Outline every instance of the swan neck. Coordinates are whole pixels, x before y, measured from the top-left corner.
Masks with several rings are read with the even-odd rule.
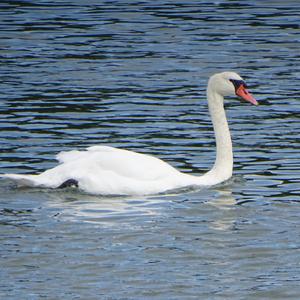
[[[226,116],[224,108],[224,100],[223,96],[218,93],[212,88],[208,85],[207,94],[208,104],[214,130],[216,145],[216,157],[214,165],[212,169],[208,173],[214,177],[214,178],[218,178],[220,182],[225,180],[231,177],[233,168],[233,160],[232,145],[230,133]]]

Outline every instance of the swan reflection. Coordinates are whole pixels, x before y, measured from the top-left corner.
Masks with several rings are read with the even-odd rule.
[[[159,207],[162,203],[162,199],[155,197],[121,197],[117,196],[113,197],[105,197],[81,194],[76,191],[68,191],[66,192],[48,193],[49,199],[47,206],[52,207],[60,208],[59,218],[76,221],[93,223],[97,223],[108,226],[113,226],[115,222],[119,224],[132,223],[133,218],[157,215],[159,212]]]
[[[230,230],[232,229],[236,221],[237,216],[236,215],[236,205],[237,203],[235,198],[233,197],[232,193],[233,192],[229,189],[222,190],[224,189],[218,191],[218,195],[215,198],[208,202],[209,204],[210,205],[218,209],[219,209],[218,216],[220,216],[210,223],[212,229],[219,230],[224,230],[222,231]]]

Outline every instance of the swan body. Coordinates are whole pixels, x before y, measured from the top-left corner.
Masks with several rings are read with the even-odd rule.
[[[201,176],[196,176],[180,172],[169,164],[153,156],[107,146],[92,146],[83,151],[76,150],[59,153],[56,157],[59,162],[59,165],[38,175],[4,174],[0,177],[8,178],[23,186],[54,188],[65,187],[69,183],[88,193],[106,195],[143,195],[156,194],[189,186],[209,186],[217,184],[229,179],[232,175],[233,164],[232,143],[224,109],[223,96],[236,94],[251,103],[257,105],[256,101],[246,89],[244,81],[236,72],[223,72],[212,76],[209,80],[207,88],[208,105],[213,124],[217,147],[215,164],[211,170]]]

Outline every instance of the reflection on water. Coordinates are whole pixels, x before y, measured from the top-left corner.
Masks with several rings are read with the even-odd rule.
[[[101,197],[85,195],[79,193],[75,191],[70,192],[53,193],[49,195],[49,201],[46,202],[49,207],[59,208],[61,210],[59,218],[77,221],[96,223],[109,226],[119,226],[120,222],[124,225],[128,219],[131,223],[133,218],[139,218],[145,216],[153,216],[159,213],[159,207],[163,200],[153,197],[148,197],[144,199],[135,199],[130,197],[126,198],[116,197],[111,198],[109,197]]]
[[[84,299],[120,299],[299,299],[299,203],[300,199],[299,104],[299,1],[250,1],[207,1],[203,3],[192,1],[141,1],[137,3],[126,1],[63,1],[21,1],[2,1],[0,5],[0,59],[0,172],[19,173],[39,172],[55,165],[54,156],[61,150],[80,149],[97,144],[111,145],[154,155],[167,161],[182,171],[199,174],[212,167],[215,146],[205,98],[205,90],[208,76],[218,71],[235,70],[244,76],[252,92],[261,103],[257,108],[229,98],[226,105],[234,146],[234,178],[226,183],[209,189],[191,190],[154,197],[116,198],[93,197],[70,190],[61,191],[18,189],[4,181],[0,181],[0,234],[1,244],[0,299],[31,298]]]

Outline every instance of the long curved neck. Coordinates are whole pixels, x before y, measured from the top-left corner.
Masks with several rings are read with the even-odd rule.
[[[201,183],[206,184],[216,184],[228,179],[232,176],[233,164],[232,142],[224,108],[223,103],[223,96],[215,92],[209,85],[207,91],[208,104],[214,130],[216,143],[216,159],[213,168],[208,172],[199,178]]]

